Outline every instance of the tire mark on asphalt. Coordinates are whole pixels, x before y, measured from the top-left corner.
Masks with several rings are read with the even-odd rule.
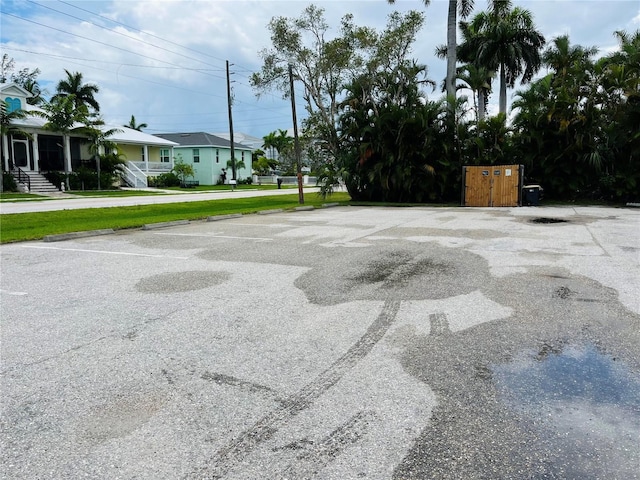
[[[285,399],[280,406],[268,413],[227,445],[223,447],[207,462],[208,464],[185,476],[184,479],[220,479],[236,466],[240,464],[254,449],[274,436],[278,430],[299,413],[310,407],[316,399],[332,387],[351,369],[372,350],[377,343],[386,333],[396,318],[400,305],[400,301],[386,301],[380,314],[363,335],[350,349],[328,368],[298,392]]]
[[[307,439],[303,439],[275,450],[283,449],[302,450],[296,457],[297,463],[288,466],[276,479],[280,480],[302,480],[312,478],[321,469],[327,465],[341,453],[347,447],[358,442],[367,432],[369,428],[369,422],[375,420],[375,414],[371,412],[361,411],[334,430],[327,436],[316,443]]]

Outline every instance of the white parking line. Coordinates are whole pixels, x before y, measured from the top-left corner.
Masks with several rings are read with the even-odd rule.
[[[51,250],[68,251],[90,253],[109,254],[114,255],[137,256],[155,258],[163,258],[183,259],[188,259],[191,257],[183,257],[163,255],[157,255],[137,253],[125,252],[105,251],[84,249],[68,248],[53,247],[43,246],[22,246],[22,248],[45,249]]]
[[[4,294],[16,296],[24,296],[29,294],[26,292],[17,292],[0,289],[0,294]]]

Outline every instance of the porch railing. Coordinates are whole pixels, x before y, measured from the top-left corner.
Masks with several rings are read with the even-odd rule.
[[[129,161],[128,163],[135,165],[140,171],[144,172],[148,171],[153,172],[167,172],[171,171],[172,167],[171,163],[165,162],[150,162],[146,163],[143,161]]]
[[[13,175],[15,176],[18,182],[19,183],[26,184],[29,192],[30,190],[31,192],[31,180],[28,174],[25,172],[19,167],[15,165],[14,166]]]
[[[129,161],[125,167],[124,165],[124,171],[122,175],[123,180],[130,186],[134,188],[147,188],[148,186],[147,177],[144,172],[139,169],[134,162]]]

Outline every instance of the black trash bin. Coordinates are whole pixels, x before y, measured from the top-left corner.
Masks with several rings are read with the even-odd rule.
[[[538,206],[540,202],[542,195],[542,189],[540,185],[524,185],[522,191],[522,206]]]
[[[277,188],[280,189],[281,189],[281,187],[283,180],[282,178],[278,178],[277,181]]]

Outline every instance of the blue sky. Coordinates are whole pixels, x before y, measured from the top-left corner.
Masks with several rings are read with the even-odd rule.
[[[100,86],[98,98],[105,121],[117,124],[127,123],[133,113],[137,121],[148,123],[147,133],[206,131],[212,133],[229,131],[226,92],[225,61],[232,63],[234,104],[233,109],[234,130],[259,137],[277,129],[288,129],[292,126],[290,105],[278,92],[257,98],[249,85],[249,75],[261,68],[260,49],[271,47],[267,24],[273,16],[297,17],[310,2],[323,8],[329,25],[336,29],[343,14],[352,13],[356,24],[382,29],[390,11],[424,10],[427,18],[415,46],[412,56],[429,67],[429,77],[440,83],[445,74],[445,62],[434,57],[435,46],[445,43],[447,0],[433,0],[427,9],[420,0],[400,0],[391,6],[384,0],[327,0],[314,2],[288,1],[197,0],[193,1],[145,0],[84,1],[66,0],[0,0],[1,52],[15,59],[17,68],[40,68],[40,84],[52,94],[58,80],[64,77],[64,69],[82,72],[85,80]],[[513,3],[532,11],[537,27],[549,41],[555,36],[569,34],[572,43],[598,47],[603,55],[616,48],[615,30],[635,31],[640,28],[640,2],[636,0],[539,0],[517,1]],[[298,119],[304,115],[300,89],[297,93]],[[496,110],[497,93],[490,98],[490,112]],[[486,0],[476,0],[476,12],[486,7]]]

